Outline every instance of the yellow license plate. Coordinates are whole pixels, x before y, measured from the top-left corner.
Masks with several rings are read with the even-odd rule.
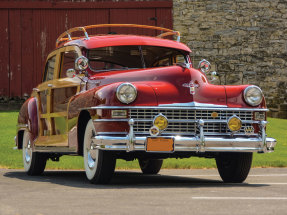
[[[149,152],[173,152],[174,150],[174,140],[173,138],[163,137],[148,137],[146,143],[146,151]]]

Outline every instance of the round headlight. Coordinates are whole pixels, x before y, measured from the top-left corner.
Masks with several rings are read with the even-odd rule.
[[[260,88],[256,86],[248,86],[244,91],[244,98],[247,103],[252,106],[257,106],[261,103],[263,98],[263,94]]]
[[[128,104],[132,102],[136,99],[137,95],[137,91],[135,86],[129,83],[122,83],[117,89],[117,90],[116,94],[118,99],[123,103]]]

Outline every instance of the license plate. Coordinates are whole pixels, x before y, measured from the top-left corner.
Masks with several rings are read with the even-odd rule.
[[[146,151],[149,152],[173,152],[174,150],[174,140],[173,138],[163,137],[148,137],[146,143]]]

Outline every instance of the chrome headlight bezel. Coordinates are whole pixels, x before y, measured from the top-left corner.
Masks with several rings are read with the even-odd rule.
[[[133,102],[136,99],[137,95],[137,90],[135,86],[133,84],[129,83],[123,83],[118,86],[116,91],[116,95],[119,101],[125,104],[129,104]],[[127,90],[131,91],[130,92],[131,97],[129,96],[125,96],[128,94]],[[125,92],[122,91],[124,90]]]
[[[252,85],[254,86],[249,86],[245,88],[244,93],[244,99],[246,103],[252,106],[257,106],[262,103],[263,97],[263,93],[261,89],[257,86],[256,86]],[[251,99],[252,94],[255,95],[254,92],[256,92],[259,96],[260,94],[260,97],[254,101],[254,100]],[[254,95],[253,98],[255,97]]]

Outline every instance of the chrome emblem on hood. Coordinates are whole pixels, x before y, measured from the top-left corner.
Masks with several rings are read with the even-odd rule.
[[[185,87],[190,88],[190,94],[194,95],[195,93],[195,88],[198,88],[200,86],[192,81],[188,82],[190,83],[185,83],[181,86]]]

